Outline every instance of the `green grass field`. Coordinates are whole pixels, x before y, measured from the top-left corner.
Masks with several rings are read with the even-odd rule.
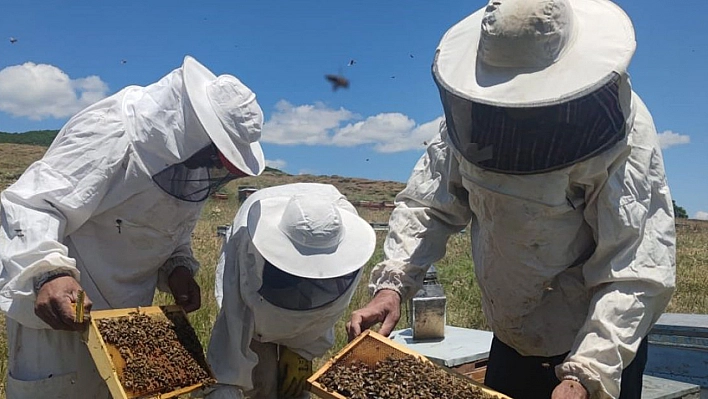
[[[229,198],[225,200],[208,200],[193,236],[193,249],[202,266],[196,278],[202,288],[202,308],[188,316],[202,343],[206,347],[217,310],[214,295],[214,272],[222,240],[216,234],[217,226],[230,224],[238,208],[237,191],[238,185],[251,185],[263,187],[302,181],[309,181],[334,184],[351,200],[389,201],[404,185],[392,182],[377,182],[354,178],[306,176],[292,176],[275,173],[270,173],[261,177],[245,179],[230,183],[226,188]],[[667,312],[684,313],[708,313],[708,296],[704,295],[708,288],[708,222],[684,220],[677,223],[678,244],[677,289]],[[469,251],[469,238],[467,234],[460,234],[449,240],[447,254],[436,266],[447,297],[447,319],[449,325],[479,329],[488,329],[480,309],[480,293],[475,280],[473,267]],[[4,189],[35,159],[40,158],[44,148],[11,144],[0,144],[0,190]],[[336,344],[323,358],[316,359],[315,366],[319,367],[330,357],[339,351],[347,342],[344,324],[349,319],[349,312],[366,304],[369,299],[365,277],[358,287],[349,309],[336,324]],[[371,222],[387,222],[389,211],[360,208],[360,216]],[[6,372],[7,350],[4,335],[4,319],[0,319],[3,334],[0,338],[0,373],[3,387]],[[385,232],[377,232],[378,243],[376,252],[365,268],[366,274],[382,257],[381,249]],[[163,293],[156,293],[155,304],[172,304],[172,297]],[[406,328],[408,324],[404,315],[397,328]],[[0,388],[0,399],[5,397],[2,386]]]

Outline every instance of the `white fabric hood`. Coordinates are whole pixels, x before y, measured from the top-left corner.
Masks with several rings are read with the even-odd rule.
[[[197,119],[185,91],[183,80],[182,68],[178,68],[157,82],[146,87],[128,87],[124,89],[123,109],[127,133],[132,137],[133,146],[135,150],[149,174],[153,175],[171,165],[182,162],[201,149],[210,144],[211,140]]]

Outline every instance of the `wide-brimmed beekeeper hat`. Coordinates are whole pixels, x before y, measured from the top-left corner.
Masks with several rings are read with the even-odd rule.
[[[369,223],[357,215],[352,205],[342,198],[334,199],[330,196],[311,195],[303,194],[265,198],[254,202],[248,210],[247,227],[254,246],[265,259],[279,269],[294,276],[312,279],[327,279],[343,276],[362,268],[374,252],[376,240],[375,233]]]
[[[263,121],[263,113],[256,100],[255,94],[237,78],[228,74],[217,76],[192,57],[186,55],[183,65],[184,84],[191,104],[200,122],[222,156],[231,164],[241,171],[249,175],[258,175],[265,169],[265,160],[262,149],[259,143]]]
[[[449,92],[474,102],[505,107],[530,107],[557,104],[583,95],[602,85],[617,74],[624,74],[636,48],[634,32],[630,18],[610,0],[491,0],[487,6],[475,12],[450,28],[443,37],[437,49],[433,65],[433,73],[437,84]]]

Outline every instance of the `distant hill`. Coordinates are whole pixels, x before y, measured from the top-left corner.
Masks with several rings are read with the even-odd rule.
[[[252,186],[256,188],[263,188],[278,185],[302,182],[310,182],[328,184],[332,184],[351,201],[391,202],[399,192],[405,188],[405,183],[390,181],[382,181],[353,177],[346,177],[334,175],[291,175],[275,168],[267,167],[260,176],[243,178],[234,181],[228,184],[227,189],[234,195],[240,186]],[[0,192],[18,179],[29,165],[42,157],[50,143],[49,137],[53,138],[58,131],[42,131],[14,134],[0,132]],[[26,135],[43,138],[47,144],[39,145],[16,144],[17,141],[8,142],[7,137],[13,136],[24,136]],[[708,230],[708,221],[704,221],[692,219],[677,219],[677,227],[686,228],[704,227]]]
[[[385,181],[379,181],[353,177],[304,175],[291,175],[274,168],[266,167],[265,171],[259,176],[239,179],[230,183],[227,188],[232,192],[236,192],[239,186],[250,186],[261,188],[278,185],[301,182],[312,182],[335,185],[349,200],[358,201],[362,200],[380,202],[389,202],[393,200],[396,194],[404,188],[405,184],[399,182]],[[0,191],[14,182],[30,164],[42,157],[49,144],[43,145],[32,145],[1,142],[6,136],[23,136],[30,133],[14,134],[6,134],[0,133]]]
[[[0,132],[0,143],[27,144],[47,147],[52,143],[59,131],[60,130],[42,130],[40,131],[30,131],[22,133],[12,133]]]
[[[290,175],[278,169],[266,167],[264,173],[257,177],[244,178],[228,184],[232,187],[244,185],[251,185],[258,188],[298,182],[314,182],[335,185],[349,200],[382,201],[391,202],[397,193],[404,188],[405,184],[399,182],[370,180],[356,177],[301,175]],[[41,157],[59,132],[58,130],[43,130],[20,133],[10,133],[0,132],[0,191],[15,181],[30,164]]]

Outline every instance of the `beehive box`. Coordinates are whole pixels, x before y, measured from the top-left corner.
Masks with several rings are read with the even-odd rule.
[[[206,361],[202,347],[183,309],[178,306],[154,306],[134,308],[92,311],[89,325],[83,336],[101,377],[105,380],[114,399],[176,398],[215,381],[213,374]],[[158,374],[162,379],[157,383],[153,382]]]
[[[350,368],[354,370],[352,375],[359,376],[366,373],[362,372],[361,365],[371,369],[391,361],[412,362],[413,358],[418,362],[422,362],[426,370],[432,370],[435,374],[444,373],[449,384],[467,387],[472,394],[464,397],[476,397],[488,399],[511,399],[507,396],[497,392],[466,376],[436,364],[432,362],[424,356],[371,330],[367,330],[346,346],[308,379],[309,390],[320,398],[327,399],[351,399],[335,390],[326,387],[332,371]],[[390,390],[401,390],[406,386],[413,387],[417,380],[424,380],[420,374],[410,380],[402,380],[401,376],[405,374],[399,369],[395,377],[391,378]],[[381,392],[361,392],[361,397],[401,397]],[[430,394],[430,399],[438,399],[437,395]],[[417,390],[418,397],[423,397],[420,390]],[[359,382],[359,386],[367,383]]]

